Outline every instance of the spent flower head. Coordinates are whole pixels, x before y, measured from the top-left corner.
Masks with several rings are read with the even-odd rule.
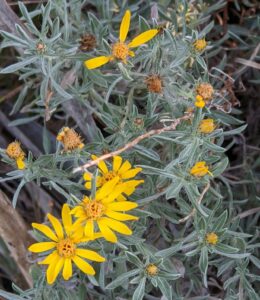
[[[20,142],[16,141],[15,141],[11,143],[7,146],[7,147],[5,151],[8,157],[15,160],[17,165],[17,168],[22,170],[23,169],[26,167],[24,160],[25,158],[25,152],[22,150]]]
[[[78,149],[82,149],[84,146],[84,144],[80,135],[73,129],[68,127],[64,127],[57,136],[57,138],[56,139],[62,143],[64,147],[64,151],[67,152],[72,151]]]
[[[33,223],[32,226],[43,234],[50,241],[35,243],[29,247],[29,251],[36,253],[44,253],[48,251],[52,252],[43,260],[38,263],[41,264],[48,265],[46,274],[48,283],[50,284],[54,283],[59,273],[62,271],[63,280],[68,280],[73,275],[72,262],[83,272],[90,275],[94,275],[96,270],[87,262],[83,259],[99,262],[104,262],[106,259],[94,251],[82,248],[79,244],[88,240],[82,236],[82,232],[75,230],[75,226],[72,222],[72,218],[69,206],[64,203],[62,210],[62,223],[55,217],[48,213],[48,219],[52,225],[53,229],[48,226],[43,224]],[[93,235],[91,239],[94,239],[98,237]]]
[[[101,56],[87,60],[85,62],[85,66],[89,69],[94,69],[99,67],[107,63],[112,60],[118,60],[126,63],[129,56],[135,56],[134,52],[131,49],[135,48],[141,45],[146,43],[154,37],[158,33],[158,29],[154,29],[148,30],[142,33],[136,37],[129,43],[125,42],[130,26],[131,12],[127,10],[122,20],[120,27],[119,37],[119,41],[112,45],[112,51],[111,55],[107,56]]]

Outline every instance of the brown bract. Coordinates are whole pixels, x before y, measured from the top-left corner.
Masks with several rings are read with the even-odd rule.
[[[86,34],[81,37],[79,49],[84,52],[87,52],[93,50],[95,48],[97,44],[95,36],[91,34],[88,33]]]
[[[161,75],[153,74],[151,75],[150,75],[146,78],[145,83],[147,84],[147,88],[150,92],[155,93],[160,93],[162,92],[163,84],[162,80],[160,76]]]

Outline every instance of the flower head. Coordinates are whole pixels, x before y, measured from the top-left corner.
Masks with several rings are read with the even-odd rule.
[[[113,156],[113,165],[112,170],[109,170],[105,162],[101,161],[98,165],[101,174],[97,178],[96,184],[97,188],[101,187],[109,181],[115,178],[115,177],[119,177],[118,184],[126,183],[127,187],[123,192],[126,196],[130,196],[135,190],[138,185],[144,182],[143,180],[133,180],[132,178],[136,176],[140,172],[142,171],[142,168],[132,168],[131,164],[127,160],[123,162],[122,157],[120,156]],[[86,189],[91,189],[91,184],[92,174],[88,173],[84,173],[83,177],[86,182],[85,185]],[[123,201],[127,199],[121,194],[117,196],[117,200]],[[97,159],[96,155],[92,155],[92,159]]]
[[[204,101],[202,96],[198,95],[197,94],[196,99],[195,103],[194,103],[196,107],[201,108],[203,108],[205,105],[205,101]]]
[[[148,275],[151,276],[155,276],[157,275],[159,271],[157,266],[153,264],[149,264],[146,268],[146,270],[145,270]]]
[[[150,92],[155,93],[161,93],[162,91],[163,84],[160,76],[155,74],[148,76],[145,81],[147,85],[147,88]]]
[[[202,133],[208,134],[214,131],[215,127],[214,120],[210,118],[206,119],[205,119],[201,121],[199,127],[199,131]]]
[[[74,223],[78,226],[78,230],[84,229],[85,236],[92,238],[95,231],[96,224],[104,238],[109,241],[114,243],[117,242],[117,237],[113,231],[115,231],[125,235],[131,235],[132,233],[131,229],[121,221],[135,220],[139,219],[135,216],[124,213],[139,206],[135,203],[130,201],[116,202],[115,200],[124,190],[128,188],[127,183],[123,183],[118,186],[119,178],[118,176],[109,181],[100,188],[96,193],[95,198],[85,196],[79,205],[72,209],[72,215],[73,213],[78,220]]]
[[[48,265],[46,276],[47,276],[47,282],[51,285],[55,280],[62,269],[62,275],[65,280],[68,280],[72,275],[72,262],[83,272],[90,275],[94,275],[95,271],[91,265],[83,259],[87,259],[92,261],[101,262],[105,261],[104,258],[94,251],[81,248],[79,244],[88,240],[83,238],[81,232],[75,230],[75,226],[72,223],[72,218],[68,204],[64,204],[62,210],[62,223],[55,217],[48,213],[48,218],[53,227],[54,231],[48,226],[43,224],[33,223],[32,226],[46,236],[50,241],[35,243],[29,247],[29,251],[37,253],[51,251],[45,259],[39,262],[39,264],[44,264]],[[93,240],[99,236],[93,236]]]
[[[210,101],[213,97],[214,90],[211,84],[207,83],[203,83],[199,84],[196,88],[196,92],[198,96],[199,94],[203,99],[205,102]]]
[[[16,141],[11,143],[7,146],[6,151],[5,151],[9,158],[14,159],[16,162],[18,170],[19,169],[23,170],[26,166],[24,162],[25,157],[25,153],[22,149],[20,143],[21,142]]]
[[[218,241],[218,237],[217,234],[213,233],[215,232],[210,232],[212,233],[208,233],[206,236],[206,239],[209,244],[216,245]]]
[[[196,177],[202,177],[206,175],[207,174],[211,174],[209,175],[213,176],[211,172],[209,170],[208,166],[207,166],[205,161],[198,161],[200,162],[196,162],[194,166],[191,168],[190,173],[192,175]]]
[[[84,52],[90,51],[94,49],[95,48],[97,43],[96,40],[95,36],[91,34],[88,33],[86,34],[81,37],[79,49]]]
[[[146,43],[154,37],[158,33],[158,29],[154,29],[148,30],[139,35],[133,39],[129,44],[125,42],[129,29],[130,25],[131,11],[127,10],[121,22],[119,36],[119,41],[112,45],[112,52],[110,56],[101,56],[87,60],[85,62],[85,66],[89,69],[94,69],[99,67],[109,62],[110,61],[115,59],[126,63],[129,56],[134,56],[134,52],[131,49],[139,46]]]
[[[199,52],[204,50],[206,48],[207,44],[206,40],[204,39],[199,39],[195,41],[193,45],[194,45],[195,50],[199,51]]]
[[[75,130],[68,127],[64,127],[61,131],[57,136],[57,140],[61,142],[62,143],[64,147],[64,151],[72,151],[76,149],[81,149],[84,147],[84,143],[83,143],[81,138],[79,134],[75,132]]]

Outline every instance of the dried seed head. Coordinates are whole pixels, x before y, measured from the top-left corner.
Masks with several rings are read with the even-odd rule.
[[[159,271],[157,266],[153,264],[149,264],[146,268],[146,273],[150,276],[155,276],[158,274],[158,270]]]
[[[162,92],[163,84],[162,80],[160,76],[155,74],[151,74],[153,75],[149,75],[146,79],[145,82],[147,84],[147,88],[150,92],[155,93],[160,93]]]
[[[79,49],[84,52],[87,52],[93,50],[96,46],[97,44],[95,36],[91,34],[86,34],[81,37]]]
[[[38,44],[37,42],[36,49],[38,53],[44,53],[46,49],[46,45],[44,43],[40,42]]]
[[[16,159],[21,159],[23,160],[25,156],[25,154],[20,145],[20,142],[16,141],[9,144],[6,150],[6,154],[12,159],[18,160]]]
[[[143,127],[144,123],[144,120],[141,118],[135,118],[134,120],[134,124],[138,127]]]
[[[199,94],[203,99],[204,101],[208,101],[212,99],[214,91],[214,90],[211,84],[207,83],[203,83],[199,84],[196,88],[196,92],[198,96]]]
[[[217,234],[213,233],[215,232],[210,232],[212,233],[208,233],[206,236],[206,239],[209,244],[216,245],[218,241],[218,237]]]
[[[78,133],[75,132],[75,130],[68,127],[64,127],[61,132],[58,134],[56,139],[62,143],[64,147],[64,151],[72,151],[76,149],[82,149],[84,146],[81,137]]]
[[[206,48],[207,44],[206,40],[204,39],[199,39],[195,41],[193,45],[194,45],[195,50],[200,51],[202,51]]]

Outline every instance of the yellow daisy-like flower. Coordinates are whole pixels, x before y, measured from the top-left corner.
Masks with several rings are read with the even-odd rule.
[[[206,119],[205,119],[201,121],[199,127],[199,131],[202,133],[208,134],[214,131],[215,129],[215,127],[214,120],[210,118]]]
[[[194,45],[195,50],[199,51],[203,51],[206,47],[207,46],[207,42],[206,42],[205,38],[203,39],[199,39],[195,41],[193,45]]]
[[[48,226],[43,224],[33,223],[32,226],[46,236],[51,241],[35,243],[29,247],[29,251],[37,253],[45,252],[51,250],[52,252],[42,261],[38,263],[48,265],[46,276],[47,276],[47,283],[52,285],[63,268],[62,275],[65,280],[67,280],[72,276],[72,262],[83,272],[90,275],[94,275],[95,271],[91,265],[82,258],[98,262],[102,262],[106,260],[94,251],[85,249],[78,247],[79,243],[88,241],[82,238],[82,232],[75,231],[75,227],[72,223],[71,211],[68,205],[64,203],[62,210],[62,219],[63,227],[58,219],[50,214],[48,214],[48,218],[54,229],[54,231]],[[93,240],[99,236],[93,236]]]
[[[78,220],[74,223],[78,225],[78,230],[84,229],[85,236],[92,238],[95,231],[95,223],[105,239],[113,243],[117,242],[117,237],[113,231],[115,231],[124,235],[132,235],[132,230],[121,221],[136,220],[138,219],[138,217],[124,213],[139,206],[135,203],[130,201],[116,202],[115,200],[127,187],[127,183],[123,183],[118,186],[119,177],[116,177],[102,186],[96,193],[95,198],[85,196],[79,205],[72,209],[72,212]]]
[[[142,168],[132,168],[131,164],[127,160],[123,162],[122,156],[113,156],[113,165],[112,170],[109,170],[105,162],[101,161],[98,165],[101,175],[97,176],[96,186],[98,188],[102,186],[109,181],[116,177],[120,177],[119,178],[118,184],[127,183],[127,188],[123,192],[126,196],[130,196],[135,190],[138,185],[144,182],[144,180],[133,180],[132,178],[136,176],[140,172],[142,171]],[[86,189],[91,189],[91,184],[92,174],[88,173],[84,173],[83,177],[86,182],[85,185]],[[118,201],[125,201],[126,199],[124,195],[120,194],[117,198]],[[91,155],[93,160],[97,159],[96,155]]]
[[[10,158],[15,160],[16,162],[17,168],[21,170],[24,169],[25,169],[26,166],[24,161],[25,159],[25,152],[22,150],[20,142],[16,141],[11,143],[7,146],[5,153],[10,157]]]
[[[202,96],[198,95],[197,94],[196,99],[195,103],[194,103],[196,107],[201,108],[205,107],[205,103],[206,105],[205,101],[204,101]]]
[[[129,49],[135,48],[141,45],[146,43],[154,37],[158,33],[158,29],[154,29],[148,30],[142,33],[136,37],[129,43],[125,43],[126,38],[129,30],[130,25],[131,11],[127,10],[122,20],[120,27],[119,37],[119,41],[112,45],[112,52],[110,56],[101,56],[84,61],[85,66],[89,69],[94,69],[99,67],[107,63],[112,60],[116,59],[126,63],[128,57],[131,56],[133,57],[135,55],[133,51]]]
[[[216,245],[218,241],[218,237],[217,234],[213,233],[215,232],[210,232],[212,233],[208,233],[206,236],[206,239],[209,244]]]
[[[208,166],[207,166],[205,161],[200,161],[196,163],[195,164],[192,168],[191,167],[190,174],[196,177],[202,177],[206,175],[206,174],[210,174],[212,177],[213,175],[209,170]]]

